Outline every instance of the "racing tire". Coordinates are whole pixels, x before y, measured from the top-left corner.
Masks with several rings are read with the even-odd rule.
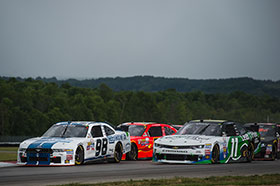
[[[113,161],[111,162],[118,163],[121,161],[123,153],[123,148],[121,144],[122,143],[117,143],[115,147],[114,156]]]
[[[276,144],[273,144],[273,147],[271,155],[271,160],[274,161],[275,160],[277,155],[276,151],[277,147],[276,149]]]
[[[79,145],[76,150],[75,159],[75,164],[78,165],[82,165],[84,162],[84,150],[82,146],[80,145]]]
[[[134,161],[138,159],[138,151],[137,147],[133,142],[131,146],[131,151],[127,153],[126,158],[128,160],[133,160]]]
[[[211,160],[212,164],[217,164],[219,161],[219,156],[220,152],[219,147],[220,146],[216,145],[213,147]]]
[[[251,162],[254,158],[254,145],[251,143],[249,143],[249,145],[247,155],[247,162]]]

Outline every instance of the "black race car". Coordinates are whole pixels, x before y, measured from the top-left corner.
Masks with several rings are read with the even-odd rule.
[[[254,159],[258,159],[275,160],[276,158],[280,158],[280,132],[280,125],[278,125],[274,123],[247,123],[249,124],[245,124],[245,127],[250,130],[257,131],[260,133],[261,139],[261,146],[260,151],[256,153]]]

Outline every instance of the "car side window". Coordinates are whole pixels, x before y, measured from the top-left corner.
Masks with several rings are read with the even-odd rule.
[[[224,129],[223,132],[225,132],[227,136],[236,136],[236,132],[235,128],[233,124],[226,124],[228,125],[224,125]]]
[[[108,136],[115,134],[114,130],[113,130],[107,126],[104,125],[104,129],[107,137]]]
[[[149,131],[148,132],[148,133],[150,137],[158,137],[164,135],[162,134],[162,130],[161,126],[156,126],[154,127],[150,127]]]
[[[175,133],[176,132],[171,129],[172,128],[167,127],[164,127],[165,131],[165,135],[171,135]]]
[[[98,137],[103,137],[102,130],[101,131],[101,126],[93,126],[91,130],[91,134],[93,138]]]
[[[240,124],[236,124],[236,128],[239,133],[239,135],[244,135],[246,133],[246,129]]]

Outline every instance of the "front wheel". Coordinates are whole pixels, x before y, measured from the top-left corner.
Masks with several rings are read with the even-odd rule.
[[[273,144],[272,154],[271,155],[271,159],[274,161],[276,159],[277,155],[276,151],[277,147],[277,145],[275,144]]]
[[[81,145],[77,147],[75,157],[75,163],[76,165],[80,165],[84,163],[84,151],[82,146]]]
[[[217,146],[216,144],[213,148],[212,153],[211,161],[214,165],[215,164],[219,162],[219,152],[220,152],[218,144]]]
[[[123,153],[123,148],[121,144],[120,143],[116,143],[118,144],[115,146],[114,156],[113,161],[115,163],[119,163],[121,160]]]
[[[138,151],[137,147],[133,142],[131,146],[131,151],[127,153],[127,160],[137,160],[138,158]]]
[[[254,145],[251,143],[250,143],[248,148],[247,157],[247,162],[251,162],[254,158]]]

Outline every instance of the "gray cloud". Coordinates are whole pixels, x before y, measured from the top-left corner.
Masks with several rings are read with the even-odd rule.
[[[99,0],[82,0],[78,1],[70,0],[45,1],[31,0],[0,0],[0,75],[5,76],[40,77],[81,78],[88,78],[143,75],[149,75],[171,77],[183,77],[200,79],[248,76],[258,79],[266,79],[279,80],[280,58],[280,21],[280,1],[276,0],[234,0],[197,0],[144,0],[140,1],[128,0]]]

